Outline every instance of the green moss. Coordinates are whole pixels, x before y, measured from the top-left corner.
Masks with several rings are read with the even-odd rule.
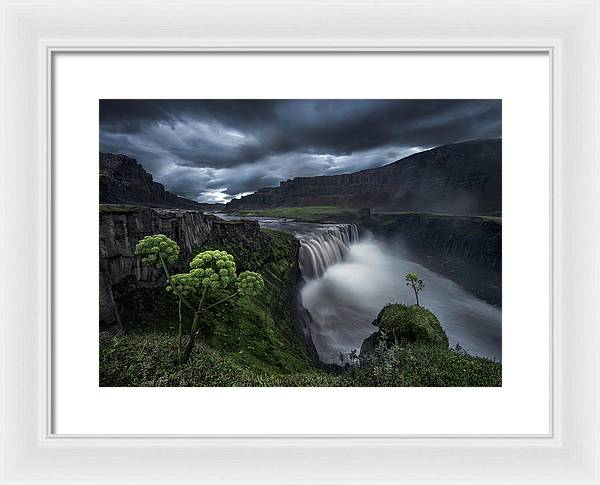
[[[423,307],[414,305],[410,306],[399,304],[387,304],[380,312],[377,318],[376,323],[380,330],[385,332],[390,339],[411,343],[441,345],[448,348],[448,339],[440,323],[435,315],[430,311]]]
[[[102,333],[100,347],[100,382],[102,386],[305,386],[309,387],[358,386],[501,386],[501,364],[449,349],[447,338],[435,316],[425,308],[400,305],[387,305],[380,313],[378,318],[381,329],[387,331],[388,339],[383,352],[378,348],[362,362],[361,366],[327,371],[314,368],[306,344],[296,331],[294,313],[299,272],[297,264],[298,241],[290,234],[277,230],[238,231],[236,236],[220,233],[218,241],[209,241],[194,252],[210,249],[223,249],[234,255],[239,271],[251,270],[260,273],[265,281],[265,288],[259,296],[229,300],[203,316],[200,343],[194,350],[189,363],[178,367],[176,360],[177,301],[161,289],[148,297],[160,302],[158,310],[141,312],[129,328],[129,334],[117,338]],[[184,320],[189,321],[193,315],[184,307]],[[225,293],[211,295],[216,302]],[[395,331],[397,339],[388,340]]]
[[[194,253],[210,249],[222,249],[233,255],[239,271],[252,271],[262,274],[266,287],[256,296],[232,299],[203,316],[202,333],[205,342],[213,348],[223,352],[233,360],[255,369],[284,374],[312,368],[311,358],[306,344],[295,328],[296,287],[299,277],[297,262],[298,242],[293,235],[279,231],[262,230],[257,234],[232,239],[222,238],[217,241],[209,241],[201,247],[195,249]]]
[[[99,204],[99,210],[100,214],[111,214],[109,213],[118,214],[130,214],[138,212],[140,209],[140,207],[131,205],[119,204]]]

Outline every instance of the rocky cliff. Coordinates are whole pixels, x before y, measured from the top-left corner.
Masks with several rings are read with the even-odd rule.
[[[232,225],[213,216],[209,216],[197,211],[142,208],[129,206],[101,205],[99,218],[100,310],[99,321],[101,330],[109,330],[119,333],[123,328],[123,319],[121,314],[129,309],[137,311],[149,310],[155,305],[152,290],[163,288],[166,279],[162,273],[148,266],[142,266],[134,254],[136,243],[146,235],[164,234],[176,241],[180,245],[181,251],[180,261],[174,268],[174,272],[188,271],[193,250],[210,240],[260,237],[258,223],[246,221]]]
[[[382,167],[341,175],[309,177],[300,177],[281,182],[279,187],[261,189],[253,194],[234,200],[227,204],[227,209],[234,210],[279,207],[326,205],[353,208],[367,207],[380,210],[452,213],[463,214],[489,214],[501,211],[501,139],[492,139],[449,144],[415,154]]]
[[[429,268],[445,276],[459,284],[476,296],[496,305],[501,305],[502,245],[502,226],[500,218],[471,216],[449,216],[429,214],[405,213],[407,214],[374,214],[363,220],[361,225],[373,232],[376,236],[401,244],[403,248],[412,252],[412,256]]]
[[[136,160],[120,154],[100,153],[99,157],[100,169],[100,204],[129,204],[139,206],[147,206],[161,208],[176,208],[196,210],[206,209],[209,204],[202,204],[180,197],[165,190],[163,185],[153,181],[152,175],[145,171]]]

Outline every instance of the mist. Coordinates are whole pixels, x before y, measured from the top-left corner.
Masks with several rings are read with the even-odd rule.
[[[388,303],[415,304],[415,297],[411,288],[407,287],[404,278],[408,272],[417,272],[427,287],[420,295],[420,303],[436,315],[448,336],[451,346],[459,345],[471,354],[501,360],[501,310],[473,296],[453,282],[415,262],[408,259],[408,254],[396,244],[392,248],[370,236],[363,236],[361,241],[350,245],[343,261],[329,266],[320,278],[309,279],[301,290],[302,304],[312,315],[311,332],[320,360],[326,363],[339,363],[339,354],[359,350],[364,339],[377,330],[372,323],[381,309]]]

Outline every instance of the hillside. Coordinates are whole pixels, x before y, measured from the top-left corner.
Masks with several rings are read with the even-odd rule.
[[[334,206],[348,208],[369,208],[382,211],[404,211],[464,214],[493,214],[501,212],[501,139],[488,139],[449,144],[414,154],[382,167],[347,174],[327,176],[301,177],[281,182],[279,187],[263,188],[248,196],[233,200],[227,204],[227,210],[242,210],[262,208],[308,206]]]
[[[100,152],[99,156],[100,172],[100,204],[124,204],[162,208],[173,208],[197,210],[211,209],[212,204],[201,204],[191,200],[180,197],[166,190],[162,184],[153,181],[153,177],[134,159],[121,154],[104,153]]]

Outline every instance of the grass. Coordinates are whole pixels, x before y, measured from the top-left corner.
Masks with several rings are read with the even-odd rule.
[[[446,214],[438,213],[401,212],[383,212],[379,213],[375,212],[373,216],[384,224],[388,224],[394,222],[398,217],[410,215],[413,216],[428,216],[444,218],[475,219],[494,222],[501,224],[502,222],[502,217],[497,216],[477,215]]]
[[[437,346],[416,345],[394,346],[357,367],[325,371],[313,368],[289,373],[275,373],[250,367],[229,356],[217,351],[203,343],[196,347],[187,366],[177,366],[174,358],[175,336],[160,334],[133,334],[116,338],[102,333],[100,347],[100,385],[113,387],[287,387],[501,387],[501,364],[482,358],[470,356],[458,351]]]
[[[263,274],[266,286],[260,295],[244,299],[232,299],[203,316],[200,338],[187,366],[178,366],[175,359],[177,310],[176,300],[160,289],[151,297],[159,302],[158,309],[144,314],[134,314],[136,321],[129,322],[127,335],[113,336],[103,332],[100,341],[100,386],[171,386],[216,387],[261,386],[309,387],[501,386],[501,364],[441,346],[418,342],[395,344],[383,351],[378,348],[357,367],[319,369],[314,367],[306,344],[295,328],[296,291],[299,275],[297,263],[298,241],[289,233],[263,229],[259,232],[221,232],[218,240],[209,240],[201,247],[195,248],[194,253],[209,249],[223,249],[233,254],[239,271],[250,270]],[[127,207],[107,205],[107,210],[133,210],[132,206]],[[288,208],[306,217],[306,208]],[[321,207],[320,214],[332,214],[331,207]]]
[[[131,205],[121,204],[99,204],[99,210],[100,214],[107,214],[111,213],[124,214],[129,214],[138,212],[140,209],[140,207]]]
[[[347,218],[350,222],[359,219],[359,209],[347,209],[334,206],[309,206],[307,207],[282,207],[266,209],[249,210],[241,211],[233,211],[229,214],[244,217],[264,217],[285,218],[305,222],[318,222],[323,221],[329,218]]]
[[[243,217],[267,217],[291,219],[302,222],[326,222],[329,220],[343,222],[356,222],[361,218],[360,209],[344,208],[333,206],[306,206],[304,207],[283,207],[263,209],[247,210],[239,210],[230,212],[231,215]],[[440,217],[457,218],[474,218],[498,223],[502,224],[502,217],[482,215],[468,215],[433,213],[401,212],[380,212],[372,211],[373,216],[385,223],[386,222],[391,222],[401,215],[424,215]]]

